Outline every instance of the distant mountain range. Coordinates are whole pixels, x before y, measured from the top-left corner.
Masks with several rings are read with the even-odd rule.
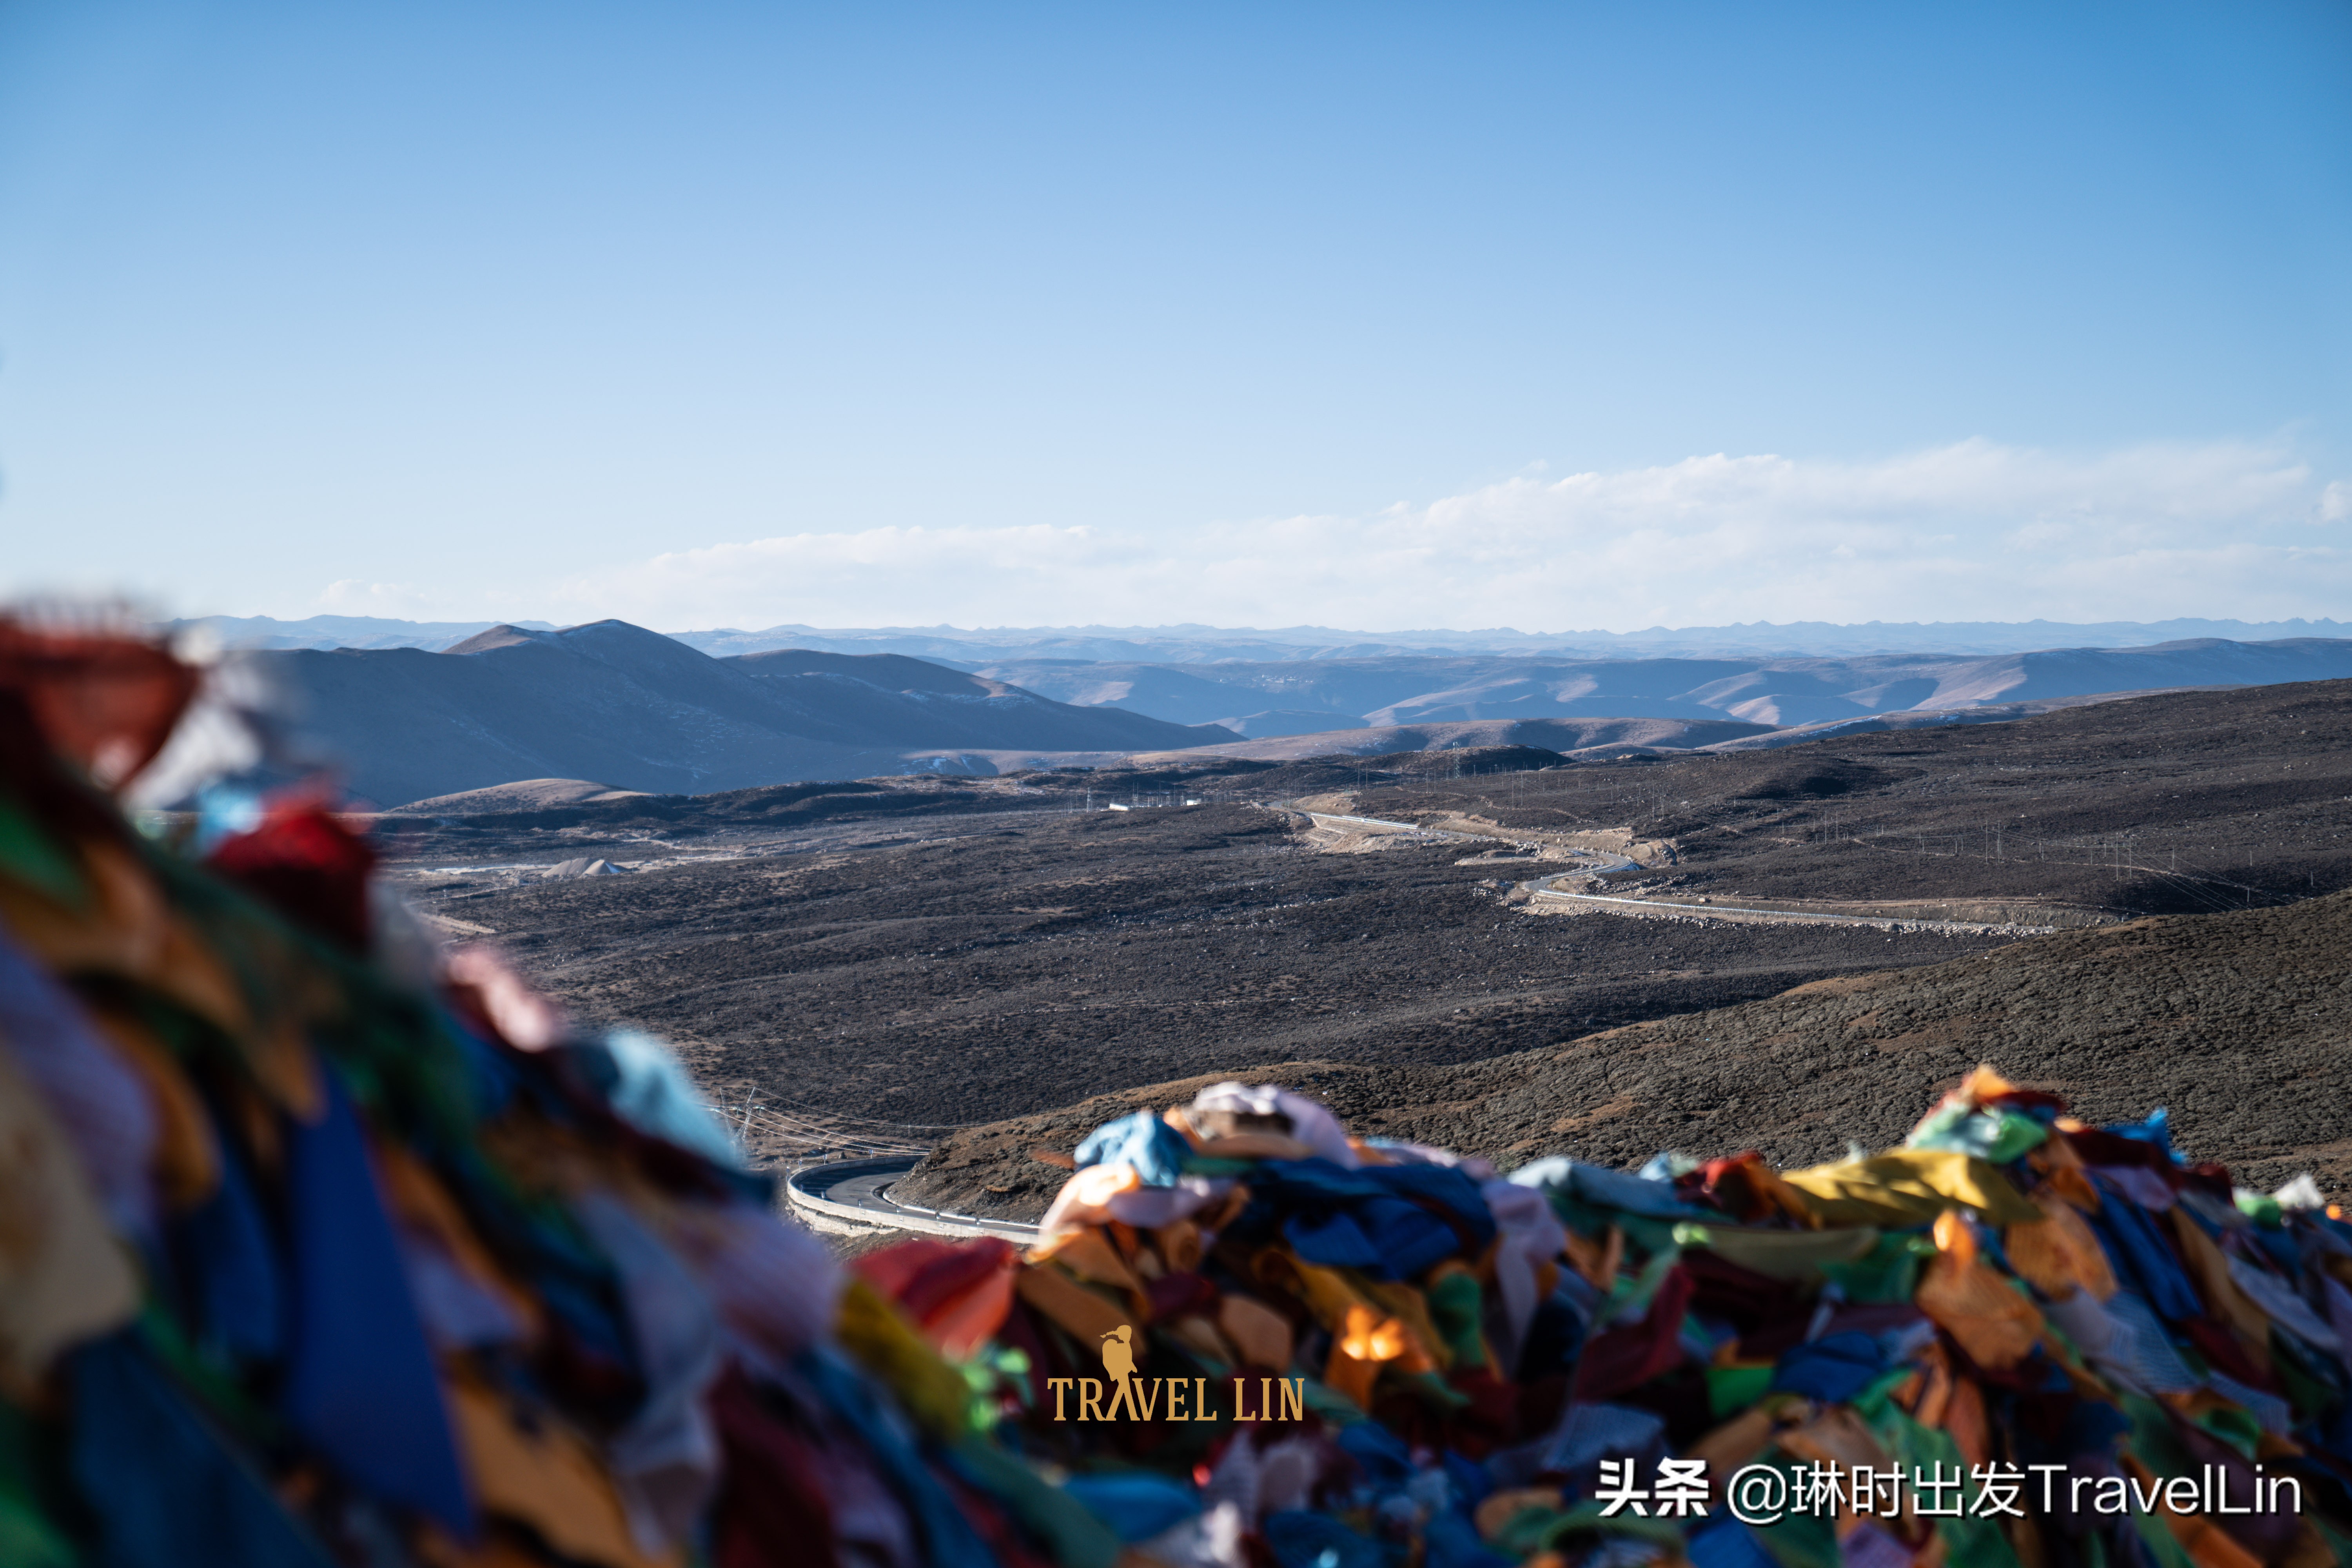
[[[268,651],[257,655],[267,674],[289,695],[310,748],[340,762],[354,793],[383,806],[527,779],[589,779],[625,790],[697,794],[803,779],[839,779],[914,771],[934,763],[926,750],[980,747],[1107,752],[1183,749],[1230,737],[1230,731],[1181,726],[1116,708],[1074,708],[989,679],[906,658],[788,651],[717,659],[654,632],[613,620],[560,630],[493,626],[439,653],[413,648]]]
[[[979,773],[1210,747],[1235,755],[1294,756],[1514,743],[1574,752],[1722,745],[1770,745],[1862,729],[1991,720],[2111,693],[2352,678],[2352,639],[2306,637],[2255,641],[2204,637],[2136,647],[2054,648],[2015,653],[1648,658],[1419,650],[1341,656],[1290,646],[1284,658],[1154,661],[1040,657],[950,664],[898,653],[799,647],[714,653],[611,619],[563,629],[501,625],[478,629],[434,653],[418,647],[279,648],[257,655],[292,697],[316,751],[343,763],[357,794],[385,805],[530,779],[589,780],[617,788],[681,794],[921,771]],[[347,619],[344,632],[383,639],[383,624]]]
[[[264,616],[205,616],[164,622],[164,629],[175,633],[200,631],[210,633],[228,647],[254,649],[349,648],[370,649],[405,647],[443,648],[504,623],[486,621],[462,622],[415,622],[389,618],[320,615],[293,622]],[[512,624],[522,630],[554,630],[550,622],[524,621]]]
[[[701,651],[722,657],[788,647],[846,653],[894,653],[971,668],[995,661],[1044,658],[1185,664],[1235,659],[1260,661],[1483,653],[1652,658],[1773,658],[1918,654],[1992,655],[2072,647],[2133,647],[2200,637],[2252,640],[2352,635],[2352,626],[2329,620],[2252,623],[2231,620],[2177,619],[2153,623],[1803,623],[1528,634],[1510,629],[1365,632],[1307,626],[1259,631],[1187,624],[1152,627],[964,628],[952,627],[823,628],[788,623],[756,631],[717,629],[669,634]],[[301,620],[214,616],[168,623],[173,628],[204,626],[234,646],[268,648],[445,647],[494,626],[492,622],[422,623],[375,617],[319,616]],[[554,629],[543,622],[518,622],[527,629]]]
[[[1927,711],[2167,688],[2263,684],[2352,676],[2352,640],[2306,637],[2262,642],[2200,639],[2121,649],[2072,648],[1977,658],[1918,655],[1826,658],[1570,658],[1553,656],[1415,656],[1181,665],[1034,659],[998,661],[980,666],[978,673],[1078,706],[1116,706],[1176,722],[1216,722],[1255,740],[1350,728],[1481,721],[1590,717],[1732,720],[1775,727],[1847,721],[1906,710]]]
[[[1802,623],[1531,634],[1510,629],[1364,632],[1315,626],[1236,630],[1193,625],[1150,627],[827,629],[788,624],[753,632],[728,629],[672,634],[706,652],[740,653],[786,646],[857,652],[885,651],[966,664],[1042,658],[1187,664],[1231,660],[1268,661],[1470,654],[1638,658],[1765,658],[1925,654],[1986,656],[2072,647],[2128,647],[2199,638],[2250,640],[2352,635],[2352,626],[2329,620],[2270,623],[2179,619],[2155,623]]]

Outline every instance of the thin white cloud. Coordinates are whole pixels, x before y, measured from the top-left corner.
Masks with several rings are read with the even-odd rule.
[[[801,532],[683,551],[548,584],[498,613],[622,617],[668,628],[775,625],[1318,624],[1375,630],[1428,627],[1613,628],[1761,620],[2147,619],[2196,616],[2266,619],[2337,614],[2352,600],[2352,550],[2328,527],[2352,512],[2345,483],[2325,484],[2287,449],[2254,444],[2166,445],[2072,457],[1972,440],[1872,463],[1716,455],[1646,468],[1513,479],[1423,505],[1399,505],[1368,516],[1297,516],[1140,532],[1116,528],[916,528]],[[344,604],[376,596],[359,585],[337,585]]]

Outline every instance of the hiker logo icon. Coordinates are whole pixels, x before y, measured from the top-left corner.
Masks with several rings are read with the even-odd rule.
[[[1131,1325],[1124,1324],[1102,1335],[1104,1342],[1101,1353],[1106,1373],[1114,1384],[1122,1383],[1135,1374]]]

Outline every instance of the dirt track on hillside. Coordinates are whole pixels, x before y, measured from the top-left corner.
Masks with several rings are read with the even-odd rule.
[[[1238,805],[930,824],[936,837],[854,852],[754,857],[519,889],[447,902],[444,912],[488,931],[532,976],[591,1018],[642,1026],[677,1041],[716,1091],[911,1125],[966,1124],[1067,1103],[1109,1088],[1312,1058],[1384,1065],[1470,1063],[1620,1023],[1771,994],[1808,980],[1947,957],[1987,940],[1840,930],[1680,927],[1640,921],[1531,921],[1501,901],[1510,884],[1446,844],[1360,855],[1323,855],[1303,846],[1285,814]]]
[[[2008,725],[1880,737],[1707,761],[1619,763],[1458,779],[1301,763],[1252,773],[1035,775],[1024,780],[795,785],[718,797],[657,797],[412,827],[394,867],[586,1016],[672,1037],[717,1093],[913,1125],[975,1124],[1192,1075],[1320,1071],[1318,1088],[1388,1129],[1516,1156],[1556,1146],[1623,1163],[1669,1145],[1706,1153],[1758,1142],[1780,1159],[1813,1159],[1899,1137],[1942,1082],[1982,1057],[2078,1094],[2099,1118],[2172,1105],[2193,1149],[2281,1174],[2300,1160],[2343,1179],[2340,969],[2352,968],[2339,902],[2298,902],[2352,879],[2352,682],[2115,702]],[[2251,903],[2266,907],[2210,921],[2074,931],[2001,950],[1997,939],[1612,916],[1530,919],[1507,901],[1515,868],[1465,864],[1460,843],[1333,856],[1307,849],[1284,814],[1235,802],[1338,790],[1372,816],[1452,812],[1558,833],[1627,832],[1675,852],[1611,891],[1780,899],[2028,901],[2096,916]],[[432,878],[425,868],[608,856],[670,868],[515,888],[516,872]],[[1222,798],[1201,808],[1073,812],[1092,794],[1129,803]],[[1906,989],[1919,964],[1938,964],[1933,989]],[[1826,979],[1855,989],[1777,994]]]

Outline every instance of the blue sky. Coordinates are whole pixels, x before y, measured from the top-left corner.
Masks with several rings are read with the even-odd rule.
[[[11,0],[0,16],[0,562],[8,587],[120,588],[172,612],[635,618],[654,626],[1124,622],[1612,627],[1738,620],[2323,616],[2352,607],[2352,12],[2328,4],[973,6]]]

